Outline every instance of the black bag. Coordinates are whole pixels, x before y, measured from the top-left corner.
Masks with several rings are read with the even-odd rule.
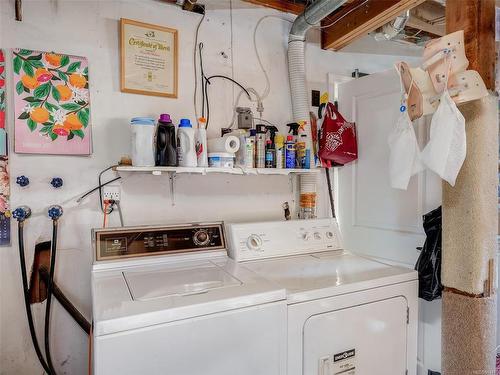
[[[442,255],[441,250],[442,228],[442,214],[441,207],[438,208],[428,213],[423,216],[423,224],[424,230],[427,236],[420,255],[415,266],[415,270],[419,272],[419,297],[425,300],[430,301],[441,298],[442,287],[441,280],[441,259]]]

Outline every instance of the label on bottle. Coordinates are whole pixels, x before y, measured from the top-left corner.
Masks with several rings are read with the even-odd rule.
[[[290,142],[288,143],[287,141],[286,148],[286,159],[285,164],[286,168],[295,168],[296,163],[296,159],[295,144]]]

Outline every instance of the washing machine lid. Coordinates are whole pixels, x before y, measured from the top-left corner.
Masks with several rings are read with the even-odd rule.
[[[161,269],[145,271],[141,270],[137,271],[124,271],[123,276],[128,287],[133,301],[146,301],[154,299],[176,296],[185,296],[204,293],[214,289],[225,288],[242,285],[243,283],[223,269],[208,261],[189,268],[167,269]]]
[[[262,276],[277,283],[287,290],[287,302],[291,304],[379,287],[418,279],[417,273],[413,270],[386,264],[342,250],[320,253],[246,262],[245,266]]]
[[[98,336],[191,318],[226,311],[279,301],[287,299],[285,290],[226,257],[220,258],[148,265],[143,265],[118,269],[93,271],[92,279],[94,334]]]

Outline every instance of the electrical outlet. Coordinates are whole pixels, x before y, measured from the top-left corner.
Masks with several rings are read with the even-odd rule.
[[[103,187],[103,200],[109,200],[120,201],[121,195],[121,190],[120,185],[108,185]]]

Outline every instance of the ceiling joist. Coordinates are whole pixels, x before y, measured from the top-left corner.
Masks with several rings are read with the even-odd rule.
[[[338,50],[346,46],[358,38],[365,35],[392,20],[402,13],[417,6],[426,0],[365,0],[350,4],[325,20],[326,24],[332,24],[332,26],[323,29],[322,38],[322,45],[323,49]]]

